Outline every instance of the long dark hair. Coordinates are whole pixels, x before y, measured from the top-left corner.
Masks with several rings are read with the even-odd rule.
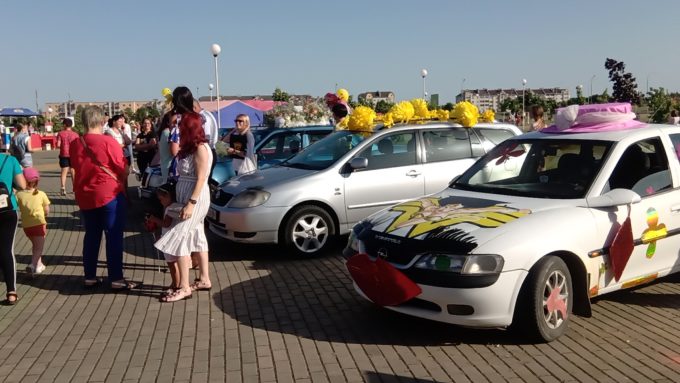
[[[194,98],[189,88],[184,86],[179,86],[173,91],[172,98],[173,106],[173,110],[175,114],[184,114],[188,112],[193,112],[193,102]]]
[[[159,124],[158,125],[156,133],[156,137],[160,137],[162,132],[166,129],[171,129],[171,121],[172,113],[168,112],[163,115]]]

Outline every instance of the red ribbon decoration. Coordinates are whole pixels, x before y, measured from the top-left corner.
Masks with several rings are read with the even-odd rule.
[[[506,161],[511,157],[516,157],[520,156],[525,153],[524,149],[522,148],[521,147],[518,151],[513,149],[517,148],[518,144],[513,144],[503,149],[503,150],[500,155],[500,158],[496,161],[496,165],[500,165]]]
[[[346,265],[354,281],[365,295],[372,301],[377,304],[383,306],[395,306],[405,302],[421,294],[422,292],[421,288],[400,271],[384,260],[380,258],[373,262],[366,253],[360,253],[354,255],[348,260]]]

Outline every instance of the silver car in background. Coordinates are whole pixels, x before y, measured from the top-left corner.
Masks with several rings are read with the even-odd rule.
[[[247,243],[280,243],[296,254],[309,256],[316,255],[325,249],[334,237],[348,233],[355,223],[384,208],[416,197],[441,191],[454,178],[471,166],[476,159],[507,138],[522,134],[517,127],[507,124],[479,124],[472,128],[466,128],[457,124],[439,122],[397,126],[372,132],[336,131],[279,165],[234,178],[222,184],[212,195],[208,220],[211,231],[229,240]]]

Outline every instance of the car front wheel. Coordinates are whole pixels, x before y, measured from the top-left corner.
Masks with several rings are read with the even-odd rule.
[[[518,298],[522,302],[518,305],[513,326],[522,331],[524,335],[538,341],[549,342],[554,340],[561,336],[567,329],[573,305],[573,289],[571,276],[568,267],[561,258],[554,256],[546,256],[537,263],[531,270]]]
[[[299,207],[289,216],[281,233],[284,245],[295,254],[305,256],[315,256],[321,253],[330,243],[335,233],[334,223],[331,217],[323,208],[311,205]]]

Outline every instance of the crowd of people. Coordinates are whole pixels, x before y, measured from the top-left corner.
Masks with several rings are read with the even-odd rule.
[[[106,236],[106,258],[108,282],[112,291],[136,289],[140,285],[124,278],[123,255],[124,230],[129,202],[126,197],[128,176],[133,172],[144,172],[148,166],[160,166],[165,185],[157,189],[157,197],[164,210],[159,214],[147,214],[146,219],[161,228],[162,234],[155,244],[156,249],[164,254],[170,270],[171,281],[158,298],[164,303],[191,298],[194,291],[210,289],[208,244],[204,229],[204,221],[210,205],[208,182],[215,158],[215,145],[218,139],[217,123],[211,113],[203,110],[187,87],[180,86],[175,89],[166,111],[157,122],[146,118],[136,128],[127,124],[123,115],[109,116],[98,106],[86,106],[82,111],[83,135],[75,133],[71,119],[64,119],[64,129],[57,134],[61,172],[61,195],[66,195],[67,178],[71,176],[73,190],[85,231],[82,254],[84,275],[83,286],[88,289],[98,288],[103,282],[97,275],[97,264],[102,235]],[[0,153],[0,263],[7,288],[6,303],[15,304],[19,298],[16,292],[16,263],[13,246],[20,215],[23,230],[33,245],[31,263],[25,271],[39,275],[45,268],[41,258],[47,232],[46,226],[50,202],[46,194],[38,189],[39,173],[32,165],[30,141],[24,127],[19,125],[9,153]],[[249,129],[240,128],[226,140],[240,143],[238,149],[232,148],[231,154],[242,159],[252,151],[253,139]],[[191,267],[199,269],[200,277],[192,281],[188,280]],[[249,127],[246,117],[238,116],[236,124]],[[133,170],[133,155],[136,159],[137,170]]]

